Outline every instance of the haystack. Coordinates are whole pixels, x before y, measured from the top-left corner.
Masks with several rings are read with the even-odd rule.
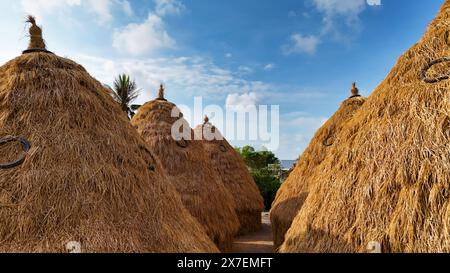
[[[346,123],[337,137],[338,140],[312,178],[314,184],[305,203],[287,233],[285,242],[281,248],[281,252],[366,252],[367,247],[381,244],[382,252],[450,252],[450,145],[450,84],[449,79],[450,64],[450,0],[447,0],[421,40],[403,55],[389,74],[350,121]]]
[[[83,67],[71,60],[59,57],[45,50],[41,30],[30,17],[32,27],[30,48],[21,55],[0,67],[0,139],[2,167],[0,171],[0,252],[65,252],[67,247],[80,246],[82,252],[213,252],[217,250],[200,225],[185,209],[178,194],[146,145],[101,84],[89,75]]]
[[[285,234],[291,225],[294,218],[297,214],[306,198],[312,181],[310,178],[330,150],[334,143],[336,134],[342,129],[342,127],[364,103],[366,99],[360,96],[354,83],[351,92],[352,96],[344,101],[336,112],[317,132],[307,148],[299,159],[294,169],[287,179],[282,185],[278,191],[270,213],[274,243],[274,247],[277,248],[283,243]]]
[[[236,204],[236,211],[238,215],[240,223],[240,227],[239,234],[244,234],[256,231],[261,228],[261,213],[264,208],[263,199],[255,182],[249,172],[242,158],[220,133],[218,129],[209,122],[208,117],[205,117],[205,122],[195,128],[196,139],[203,139],[203,144],[211,162],[215,170],[221,178],[226,187],[231,193]],[[205,137],[207,133],[209,136]]]
[[[161,85],[158,98],[143,105],[132,119],[132,123],[147,142],[162,164],[182,198],[184,205],[191,213],[204,227],[208,235],[222,251],[230,251],[233,240],[239,228],[239,221],[235,211],[235,204],[231,195],[227,190],[220,179],[214,173],[200,141],[193,141],[193,132],[189,125],[180,112],[173,115],[173,111],[179,111],[176,105],[164,99],[163,87]],[[172,128],[185,129],[189,135],[176,139],[172,134]],[[183,128],[176,127],[179,123]]]

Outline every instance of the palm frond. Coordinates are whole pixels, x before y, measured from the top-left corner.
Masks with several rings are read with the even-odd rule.
[[[136,111],[143,105],[132,104],[131,107],[130,105],[131,110]]]
[[[112,93],[113,98],[120,104],[123,111],[130,115],[129,109],[131,109],[130,105],[139,95],[140,91],[137,87],[136,82],[129,77],[131,76],[124,74],[120,74],[115,80],[113,84]]]

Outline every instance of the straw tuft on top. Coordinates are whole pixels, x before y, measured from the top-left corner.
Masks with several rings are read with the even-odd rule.
[[[158,95],[157,100],[161,100],[166,101],[165,97],[164,99],[164,94],[165,90],[163,84],[160,84],[160,88],[158,92]]]
[[[359,90],[356,86],[356,82],[353,82],[352,85],[351,94],[351,98],[360,96],[359,91]]]
[[[28,49],[23,52],[24,53],[32,52],[41,51],[47,52],[45,42],[43,38],[42,31],[41,27],[40,27],[36,24],[36,20],[34,16],[30,15],[27,18],[26,22],[31,24],[31,25],[29,29],[30,40],[29,44]]]

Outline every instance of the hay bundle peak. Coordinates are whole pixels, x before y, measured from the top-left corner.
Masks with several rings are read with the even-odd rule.
[[[359,91],[359,90],[356,85],[356,82],[353,82],[352,85],[351,93],[351,97],[355,97],[360,96]]]
[[[164,84],[160,84],[160,89],[159,87],[158,95],[157,99],[160,100],[166,100],[165,97],[165,93],[164,95],[165,89],[163,85]]]
[[[264,208],[263,199],[253,178],[250,174],[242,158],[228,142],[214,125],[213,125],[206,116],[204,125],[199,125],[194,129],[195,133],[196,139],[201,139],[201,142],[207,153],[209,159],[216,173],[222,180],[225,186],[231,193],[236,204],[236,210],[240,223],[240,228],[239,233],[243,234],[256,231],[261,227],[261,213]]]
[[[309,190],[315,182],[312,177],[333,145],[339,145],[339,140],[335,137],[342,129],[345,123],[352,118],[357,111],[365,103],[366,99],[360,96],[353,96],[344,101],[339,108],[327,122],[318,130],[308,146],[298,160],[294,169],[287,179],[282,185],[278,191],[270,212],[272,226],[274,245],[276,249],[283,243],[285,235],[291,225],[294,218],[300,210],[308,195]]]
[[[155,153],[181,196],[185,206],[191,213],[204,227],[208,235],[223,252],[231,250],[232,242],[239,228],[239,221],[235,211],[236,206],[233,198],[214,171],[207,157],[204,149],[200,141],[193,140],[193,132],[186,120],[182,118],[182,114],[175,104],[165,100],[158,99],[145,103],[131,121]]]
[[[40,27],[36,24],[36,20],[34,16],[30,15],[27,18],[26,22],[32,25],[30,26],[29,30],[30,40],[28,48],[28,50],[40,50],[38,49],[45,50],[46,48],[45,41],[44,41],[41,27]]]
[[[304,204],[287,233],[285,242],[281,248],[281,252],[365,252],[369,242],[379,242],[383,252],[450,252],[450,197],[449,193],[450,167],[450,81],[444,75],[450,71],[449,62],[435,62],[449,55],[450,1],[447,0],[419,42],[402,55],[389,74],[337,136],[340,141],[339,145],[333,146],[312,178],[314,183]]]
[[[80,65],[68,59],[40,51],[21,55],[0,67],[0,137],[19,136],[26,138],[30,145],[22,147],[21,141],[10,142],[11,146],[1,146],[0,162],[10,162],[17,159],[23,149],[29,150],[22,164],[13,168],[0,169],[0,252],[65,252],[68,242],[79,242],[83,252],[205,252],[217,250],[200,225],[185,209],[179,196],[152,152],[132,127],[118,104],[114,102],[108,91]]]

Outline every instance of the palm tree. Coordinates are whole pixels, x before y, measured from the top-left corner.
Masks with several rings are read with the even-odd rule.
[[[138,97],[140,90],[138,89],[135,81],[130,79],[130,75],[122,74],[115,79],[114,84],[114,88],[111,89],[113,98],[120,104],[122,109],[131,119],[134,115],[134,111],[138,109],[140,105],[131,105],[131,102],[135,100]]]

